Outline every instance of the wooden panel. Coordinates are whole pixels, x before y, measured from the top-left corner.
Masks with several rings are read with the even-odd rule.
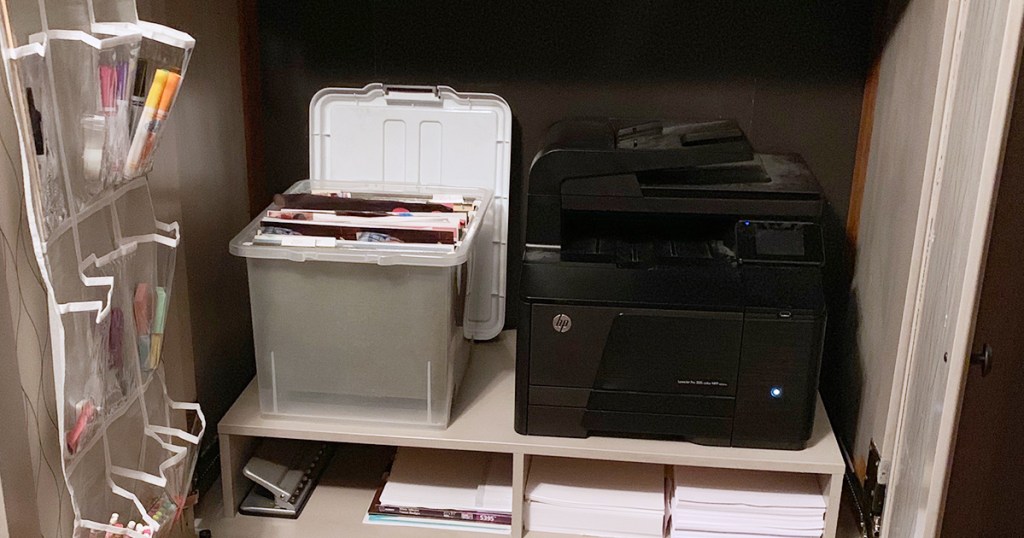
[[[981,275],[982,258],[987,242],[995,186],[1002,157],[1011,92],[1015,80],[1024,0],[964,0],[960,5],[948,95],[928,215],[918,295],[913,318],[905,391],[898,424],[892,476],[883,517],[883,536],[935,536],[948,475],[948,464],[959,406]]]
[[[948,23],[950,9],[945,3],[917,0],[909,2],[899,24],[895,24],[881,57],[871,145],[858,234],[857,254],[848,322],[855,339],[851,360],[846,362],[845,382],[832,397],[843,403],[837,420],[858,468],[863,470],[872,439],[886,460],[891,458],[897,406],[903,385],[892,381],[903,377],[912,307],[917,291],[910,283],[916,277],[920,259],[918,245],[923,235],[947,76],[941,66],[949,63],[953,28]]]
[[[849,244],[856,246],[858,237],[865,184],[867,176],[871,142],[872,138],[879,79],[880,63],[876,61],[872,66],[866,81],[862,104],[861,119],[857,145],[857,151],[852,178],[849,209],[847,215],[846,233]]]

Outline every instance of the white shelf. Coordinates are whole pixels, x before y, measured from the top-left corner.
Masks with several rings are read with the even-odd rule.
[[[472,361],[452,411],[452,422],[447,429],[430,429],[424,427],[263,416],[260,411],[256,382],[251,383],[218,425],[221,446],[224,504],[230,515],[249,484],[240,474],[257,438],[270,437],[326,441],[362,445],[404,446],[456,450],[509,453],[514,455],[514,490],[518,497],[514,513],[512,538],[521,536],[521,494],[531,456],[543,456],[639,462],[658,464],[816,474],[820,477],[829,502],[826,537],[834,536],[842,482],[845,466],[826,414],[819,399],[812,437],[806,449],[798,451],[711,447],[684,442],[596,437],[577,439],[518,435],[514,429],[514,368],[515,332],[501,333],[496,341],[474,345]],[[315,492],[306,511],[320,512],[317,508],[323,497],[335,497],[324,515],[355,536],[439,536],[463,536],[469,533],[370,526],[360,523],[372,495],[372,486],[362,489],[341,488],[338,492],[329,486]],[[528,533],[528,538],[550,538],[545,533]],[[276,528],[284,523],[271,521],[265,524]],[[273,536],[293,536],[284,532]]]
[[[844,464],[825,412],[819,400],[814,431],[808,448],[798,451],[712,447],[683,442],[596,437],[577,439],[520,435],[514,431],[514,360],[515,332],[501,333],[497,341],[475,345],[469,369],[453,409],[453,420],[448,429],[438,430],[412,426],[380,425],[371,423],[322,421],[263,417],[260,412],[256,382],[252,382],[219,424],[219,434],[259,437],[274,437],[354,443],[513,453],[712,467],[830,474],[844,472]]]

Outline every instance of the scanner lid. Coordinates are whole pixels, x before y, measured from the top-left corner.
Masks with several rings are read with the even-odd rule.
[[[437,186],[485,189],[493,193],[493,201],[475,241],[465,332],[468,337],[484,340],[497,336],[504,327],[506,292],[506,274],[512,117],[509,105],[501,96],[483,93],[462,93],[446,86],[390,86],[375,82],[362,88],[328,88],[317,93],[310,104],[310,181],[313,188],[338,180],[391,185]]]

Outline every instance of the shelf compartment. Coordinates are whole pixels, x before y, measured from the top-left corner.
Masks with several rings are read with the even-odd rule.
[[[273,437],[375,445],[420,447],[453,450],[510,453],[513,457],[513,485],[516,495],[513,510],[513,538],[522,537],[522,497],[529,460],[537,456],[575,458],[703,467],[816,474],[829,494],[825,536],[834,536],[845,466],[827,416],[819,400],[813,433],[807,449],[796,451],[713,447],[674,441],[595,437],[579,439],[518,435],[514,429],[514,363],[515,333],[510,331],[491,342],[474,344],[469,368],[453,408],[451,425],[443,431],[409,426],[272,418],[261,414],[255,380],[243,393],[218,425],[221,451],[223,502],[220,507],[230,507],[223,516],[230,519],[248,488],[241,471],[259,437]],[[409,536],[430,536],[431,530],[394,528],[400,532],[413,531]],[[348,509],[364,512],[373,492],[367,492],[366,502]],[[530,532],[529,538],[548,537],[546,533]],[[226,529],[235,529],[235,518],[224,524]],[[307,514],[325,514],[313,508],[307,507]],[[316,503],[320,493],[314,493],[310,503]],[[290,536],[290,530],[282,530],[280,536]]]
[[[525,484],[523,518],[526,533],[536,528],[540,531],[573,535],[617,537],[625,535],[640,537],[662,537],[668,527],[669,483],[667,479],[667,466],[656,464],[537,456],[527,458],[527,475]]]
[[[395,450],[393,446],[348,444],[338,448],[300,517],[294,520],[241,515],[228,519],[217,518],[224,506],[220,503],[204,506],[199,516],[207,515],[198,524],[213,531],[214,536],[230,538],[247,538],[253,536],[274,536],[280,538],[295,538],[324,535],[324,529],[332,529],[335,536],[357,536],[365,538],[465,538],[489,536],[478,532],[371,525],[361,523],[381,481],[381,477],[390,465]],[[242,478],[245,492],[252,483]]]

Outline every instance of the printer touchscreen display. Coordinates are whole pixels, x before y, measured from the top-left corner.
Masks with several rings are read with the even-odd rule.
[[[745,263],[779,263],[819,265],[823,263],[823,247],[820,227],[816,224],[801,222],[755,221],[740,221],[736,227],[736,242],[738,250],[738,257]]]
[[[804,235],[801,230],[791,228],[787,229],[761,227],[756,231],[755,248],[758,255],[777,256],[804,256],[805,252],[804,243]]]

